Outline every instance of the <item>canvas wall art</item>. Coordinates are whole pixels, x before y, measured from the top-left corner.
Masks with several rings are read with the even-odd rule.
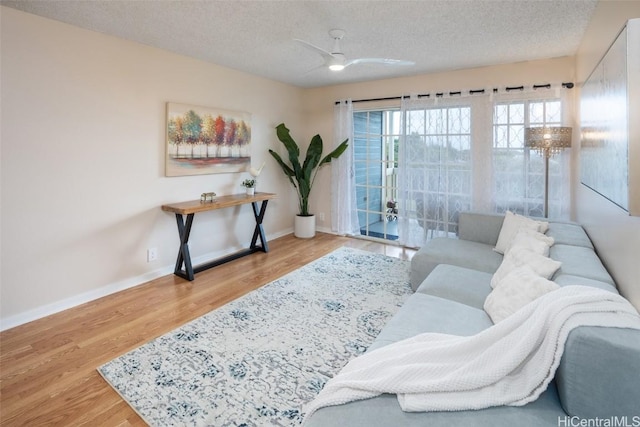
[[[250,165],[251,125],[251,117],[249,113],[175,103],[167,103],[166,156],[166,177],[178,176],[238,172],[244,172]]]

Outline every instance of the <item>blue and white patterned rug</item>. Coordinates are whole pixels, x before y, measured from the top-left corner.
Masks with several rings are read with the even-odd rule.
[[[98,368],[101,374],[147,423],[153,426],[185,425],[204,426],[297,426],[303,421],[302,406],[317,395],[327,380],[336,374],[347,362],[365,351],[391,316],[396,312],[411,292],[408,280],[410,262],[349,248],[341,248],[295,271],[138,348]]]

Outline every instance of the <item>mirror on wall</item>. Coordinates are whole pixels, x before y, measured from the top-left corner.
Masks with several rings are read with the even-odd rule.
[[[581,161],[580,178],[582,183],[631,214],[640,215],[638,207],[633,206],[632,196],[640,184],[631,179],[637,171],[629,169],[634,164],[630,160],[632,156],[640,151],[640,142],[632,135],[640,125],[631,121],[633,104],[640,95],[635,88],[633,80],[640,80],[640,72],[634,68],[637,60],[636,56],[640,56],[640,19],[635,19],[628,22],[582,87],[580,104],[581,114]]]

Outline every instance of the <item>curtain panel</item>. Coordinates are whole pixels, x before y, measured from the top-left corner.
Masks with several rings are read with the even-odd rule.
[[[334,150],[345,139],[349,140],[348,148],[338,159],[334,159],[331,163],[332,179],[332,188],[331,197],[332,201],[331,220],[333,232],[343,235],[358,235],[360,229],[357,212],[355,181],[354,156],[353,108],[351,100],[341,100],[334,108],[334,133],[333,146]]]
[[[478,94],[469,96],[414,98],[405,98],[402,102],[403,133],[399,149],[399,242],[405,246],[420,247],[430,238],[455,236],[457,229],[458,213],[481,207],[491,191],[487,186],[489,170],[482,166],[491,162],[491,109],[489,95]]]
[[[544,160],[538,153],[524,147],[524,128],[531,126],[566,126],[571,115],[570,93],[559,86],[550,89],[524,90],[513,92],[499,92],[489,91],[485,94],[403,99],[401,106],[403,122],[399,156],[399,242],[405,246],[420,247],[429,239],[436,237],[456,237],[459,212],[468,210],[503,213],[507,210],[530,216],[542,216],[544,195]],[[549,199],[550,217],[564,219],[569,218],[570,182],[570,150],[566,150],[550,160]]]
[[[571,92],[563,89],[558,85],[549,89],[542,89],[493,94],[492,101],[494,111],[493,160],[492,166],[494,171],[493,211],[503,213],[509,210],[524,215],[542,217],[544,210],[544,158],[538,153],[524,147],[524,128],[546,125],[553,126],[570,126],[570,118],[572,114]],[[549,218],[568,219],[570,215],[570,169],[571,150],[567,149],[551,158],[549,164]]]

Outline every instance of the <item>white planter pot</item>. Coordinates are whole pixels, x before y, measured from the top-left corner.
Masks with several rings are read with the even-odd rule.
[[[316,219],[315,215],[305,216],[296,215],[295,219],[294,228],[294,235],[299,238],[311,238],[315,236],[316,226]]]
[[[249,188],[246,188],[246,194],[251,196],[255,194],[255,188],[253,187]]]

